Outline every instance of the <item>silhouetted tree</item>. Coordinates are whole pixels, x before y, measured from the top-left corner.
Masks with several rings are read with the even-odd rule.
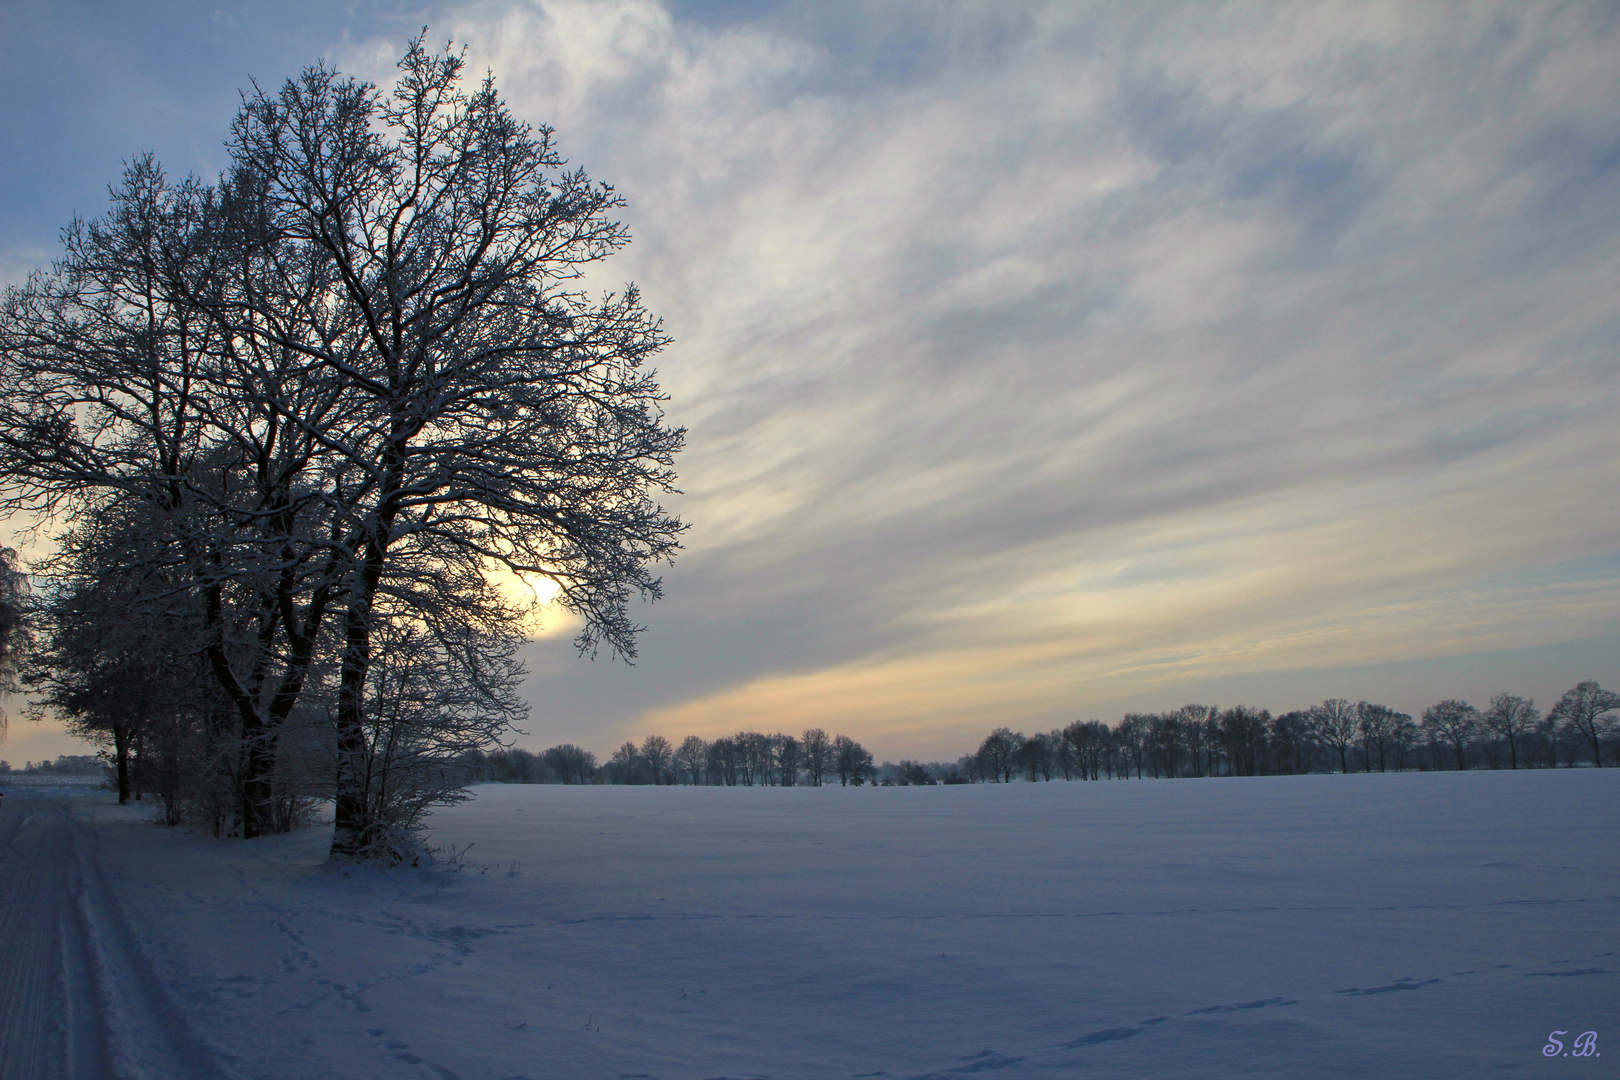
[[[486,752],[474,751],[463,759],[477,781],[513,784],[540,784],[561,780],[546,763],[541,755],[516,747],[502,747]]]
[[[1356,705],[1357,731],[1360,738],[1366,771],[1371,772],[1373,761],[1376,756],[1380,772],[1386,771],[1390,740],[1401,717],[1405,716],[1408,722],[1411,718],[1382,705],[1361,701]]]
[[[1004,726],[993,730],[983,741],[977,753],[984,774],[995,782],[1010,783],[1013,770],[1016,766],[1018,752],[1024,741],[1021,733],[1016,733]]]
[[[1424,710],[1422,721],[1425,728],[1429,729],[1435,742],[1447,742],[1453,747],[1458,770],[1468,769],[1468,746],[1478,733],[1479,713],[1474,707],[1460,700],[1448,699]]]
[[[1291,775],[1305,774],[1311,770],[1315,747],[1312,721],[1309,711],[1296,710],[1279,715],[1271,721],[1269,738],[1275,771],[1280,774]]]
[[[126,570],[122,548],[126,538],[110,513],[88,518],[66,534],[33,615],[40,639],[19,672],[36,699],[32,708],[41,719],[49,712],[66,720],[73,734],[112,752],[121,804],[131,796],[132,754],[148,727],[163,723],[183,724],[189,680],[197,673],[187,661],[188,641],[198,630],[179,619],[160,618],[168,605],[155,597],[143,575]],[[9,618],[19,630],[25,614],[21,597],[0,599],[0,618]],[[6,688],[18,672],[15,649],[7,655]],[[15,566],[15,552],[0,551],[0,574]],[[179,824],[178,805],[166,807],[170,824]]]
[[[1534,751],[1534,755],[1542,766],[1548,768],[1557,768],[1560,757],[1560,748],[1565,741],[1565,736],[1568,729],[1556,716],[1544,716],[1533,725],[1530,745]]]
[[[1092,763],[1092,779],[1099,779],[1099,767],[1109,780],[1115,778],[1118,761],[1118,742],[1112,729],[1100,721],[1088,721],[1088,725],[1092,730],[1089,753]]]
[[[899,767],[899,783],[904,786],[936,786],[937,781],[927,768],[917,761],[901,760]]]
[[[832,741],[824,730],[818,727],[805,730],[802,736],[802,761],[805,772],[811,786],[822,786],[824,779],[832,767]]]
[[[1149,715],[1148,723],[1147,744],[1156,777],[1161,772],[1167,778],[1174,778],[1180,775],[1184,749],[1184,718],[1178,711]]]
[[[211,688],[200,642],[207,631],[201,603],[172,567],[157,565],[143,507],[124,499],[85,514],[59,538],[58,551],[38,567],[44,584],[33,613],[41,634],[23,676],[36,697],[31,710],[39,717],[50,711],[68,720],[75,733],[111,750],[119,781],[120,801],[154,790],[161,798],[167,824],[201,824],[216,836],[228,835],[239,826],[241,743],[226,702]],[[276,788],[285,796],[290,779],[284,767],[271,774],[272,794],[263,804],[269,814],[277,805]]]
[[[1349,773],[1348,752],[1356,741],[1359,721],[1355,710],[1346,699],[1329,699],[1311,709],[1315,737],[1337,755],[1341,773]]]
[[[459,618],[444,621],[415,619],[402,612],[385,611],[371,631],[376,652],[368,666],[357,747],[359,775],[352,778],[350,797],[364,801],[361,815],[367,829],[359,850],[408,862],[419,848],[421,824],[431,808],[465,801],[467,776],[463,761],[468,753],[498,745],[499,736],[525,717],[528,709],[515,693],[522,671],[516,656],[521,640],[509,620],[498,618],[485,625]],[[305,777],[330,777],[331,744],[295,738],[316,733],[309,725],[299,725],[283,735],[283,772],[298,764],[298,755],[314,750],[318,757],[295,772]],[[308,800],[330,788],[311,786],[299,793]]]
[[[1205,776],[1208,768],[1206,739],[1207,729],[1204,722],[1208,714],[1208,707],[1191,703],[1182,707],[1178,712],[1181,719],[1181,730],[1191,774],[1195,777]]]
[[[619,785],[632,785],[646,783],[645,762],[634,742],[626,741],[613,753],[602,767],[602,771],[606,774],[609,783]]]
[[[1204,743],[1207,762],[1206,775],[1213,777],[1219,775],[1223,760],[1222,744],[1220,726],[1220,709],[1216,706],[1207,706],[1202,724],[1204,731]]]
[[[731,740],[736,750],[737,760],[737,775],[744,787],[768,783],[772,760],[772,750],[770,738],[762,733],[746,731],[733,735]]]
[[[674,759],[678,775],[686,777],[689,783],[695,786],[702,783],[703,771],[707,761],[709,748],[708,743],[698,736],[687,736],[675,752]]]
[[[0,498],[3,509],[73,518],[113,497],[145,502],[209,620],[210,673],[236,712],[247,745],[243,835],[272,831],[276,737],[324,664],[332,667],[333,858],[365,856],[379,832],[371,818],[368,691],[382,605],[447,619],[465,580],[486,579],[491,566],[558,585],[557,602],[583,617],[580,647],[633,655],[638,628],[627,615],[629,598],[660,593],[649,567],[676,551],[681,525],[650,497],[670,485],[684,432],[664,425],[661,390],[641,365],[667,342],[633,288],[593,300],[579,286],[583,273],[627,243],[614,191],[565,166],[547,130],[513,119],[489,79],[463,90],[461,57],[432,55],[414,41],[388,94],[316,66],[276,90],[246,94],[226,145],[230,163],[220,184],[170,183],[150,157],[131,165],[104,219],[67,228],[63,260],[8,294],[0,318]],[[225,634],[246,623],[259,635],[236,643],[254,654],[238,664]]]
[[[1252,776],[1265,773],[1271,717],[1269,711],[1240,705],[1221,712],[1219,720],[1220,738],[1235,775]]]
[[[1017,760],[1026,769],[1028,781],[1033,782],[1038,779],[1051,780],[1055,762],[1054,748],[1048,736],[1044,733],[1036,733],[1023,739],[1016,750]]]
[[[1149,727],[1152,718],[1147,714],[1132,714],[1126,715],[1114,730],[1114,736],[1118,745],[1134,765],[1138,780],[1143,777]]]
[[[1540,716],[1532,701],[1509,694],[1498,694],[1491,699],[1489,707],[1480,714],[1481,723],[1505,742],[1509,750],[1510,767],[1517,770],[1520,744],[1533,729]]]
[[[1066,781],[1074,779],[1081,771],[1080,757],[1062,729],[1054,729],[1046,735],[1049,745],[1052,749],[1055,765]]]
[[[1066,730],[1066,734],[1078,748],[1092,780],[1100,780],[1105,776],[1109,779],[1114,779],[1114,757],[1115,739],[1113,730],[1100,720],[1092,720],[1077,723]]]
[[[1389,735],[1390,751],[1395,763],[1396,771],[1404,771],[1408,766],[1408,761],[1415,758],[1417,749],[1421,740],[1421,734],[1411,715],[1403,713],[1394,713]]]
[[[802,745],[799,740],[791,735],[779,733],[771,737],[772,741],[778,778],[781,786],[796,786],[799,775]]]
[[[561,744],[545,751],[542,758],[547,768],[555,774],[563,784],[584,784],[593,779],[597,771],[597,762],[593,753],[574,744]]]
[[[1603,689],[1596,681],[1584,681],[1565,693],[1549,712],[1549,716],[1567,724],[1589,744],[1595,766],[1602,767],[1602,741],[1614,727],[1615,719],[1611,714],[1620,709],[1620,695]]]
[[[708,784],[718,786],[736,786],[739,778],[741,755],[740,750],[733,738],[723,737],[710,742],[707,768]]]
[[[834,768],[839,777],[841,785],[860,785],[874,772],[874,762],[873,755],[858,743],[846,736],[840,734],[833,741]]]
[[[653,784],[657,785],[665,783],[667,779],[673,782],[670,772],[673,759],[673,750],[668,740],[661,735],[651,734],[644,739],[640,751],[640,755],[650,775]]]

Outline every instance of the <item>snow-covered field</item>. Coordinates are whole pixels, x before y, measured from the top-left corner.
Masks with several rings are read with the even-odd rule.
[[[31,774],[16,772],[8,774],[0,774],[0,788],[27,787],[112,788],[106,777],[98,775],[68,774]]]
[[[1620,1075],[1620,769],[1550,772],[1378,775],[873,789],[488,787],[434,819],[433,842],[472,848],[461,871],[335,871],[323,866],[326,830],[246,843],[213,841],[150,825],[103,794],[7,793],[4,818],[26,812],[30,798],[70,808],[83,878],[100,866],[106,894],[80,889],[114,1064],[157,1054],[144,1070],[284,1078],[561,1078],[1036,1077],[1577,1077]],[[1545,1058],[1541,1051],[1551,1031],[1596,1032],[1600,1058]],[[168,997],[132,1021],[120,1010],[160,985]],[[136,1029],[157,1023],[168,1033],[141,1041]]]

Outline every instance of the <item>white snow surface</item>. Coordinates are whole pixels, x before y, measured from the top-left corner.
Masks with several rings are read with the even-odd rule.
[[[433,843],[471,849],[461,870],[339,869],[324,863],[328,829],[248,842],[217,841],[157,826],[99,793],[70,799],[81,842],[99,866],[134,958],[189,1028],[190,1048],[226,1076],[292,1078],[640,1078],[1109,1077],[1571,1077],[1620,1075],[1620,769],[840,789],[489,786],[432,819]],[[1597,1032],[1599,1059],[1544,1058],[1553,1031]]]

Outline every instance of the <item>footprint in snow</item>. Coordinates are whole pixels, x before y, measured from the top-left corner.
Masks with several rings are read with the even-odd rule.
[[[1433,984],[1441,982],[1437,977],[1425,980],[1414,980],[1406,978],[1384,986],[1368,988],[1351,988],[1335,991],[1336,994],[1355,996],[1363,996],[1387,993],[1406,990],[1415,990]]]
[[[1146,1029],[1139,1027],[1117,1027],[1099,1031],[1061,1044],[1065,1048],[1071,1049],[1130,1038]]]
[[[1219,1005],[1193,1010],[1185,1014],[1191,1016],[1231,1012],[1297,1004],[1295,1000],[1279,997],[1265,999],[1228,1005]]]

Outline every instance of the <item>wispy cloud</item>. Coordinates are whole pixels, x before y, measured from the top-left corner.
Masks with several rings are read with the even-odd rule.
[[[535,741],[840,724],[882,746],[945,748],[988,726],[1186,699],[1231,676],[1419,660],[1597,637],[1615,631],[1620,307],[1620,15],[1593,5],[1211,4],[822,4],[769,7],[551,2],[449,6],[434,15],[432,35],[455,37],[527,120],[555,124],[563,153],[624,192],[636,241],[599,279],[608,288],[634,278],[677,341],[660,364],[676,420],[691,427],[678,508],[694,525],[635,669],[578,662],[551,638],[534,644]],[[354,30],[327,55],[383,83],[402,41]]]
[[[1615,304],[1614,118],[1590,103],[1617,77],[1614,20],[1585,8],[1039,6],[995,13],[923,6],[894,21],[864,6],[712,26],[671,17],[656,5],[550,5],[456,28],[528,116],[554,118],[566,149],[628,192],[639,249],[615,269],[640,279],[679,339],[664,368],[693,444],[683,468],[694,535],[647,645],[652,674],[601,712],[570,694],[568,705],[624,728],[721,729],[846,717],[853,726],[964,734],[996,717],[1037,718],[1238,671],[1346,665],[1563,640],[1610,631],[1614,579],[1516,585],[1531,570],[1613,551]],[[671,664],[650,659],[693,630],[709,655],[677,647]]]

